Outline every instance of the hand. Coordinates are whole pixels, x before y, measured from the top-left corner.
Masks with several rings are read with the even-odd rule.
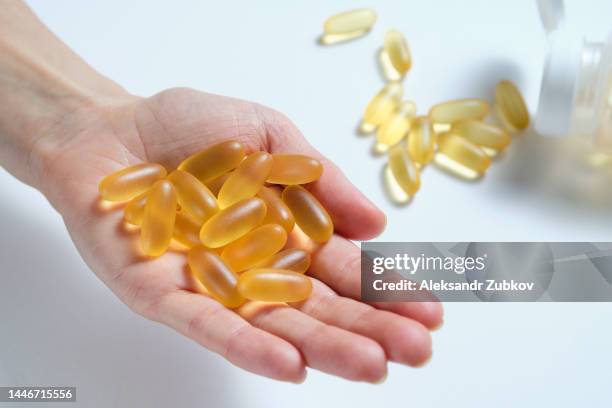
[[[43,132],[32,153],[39,177],[36,183],[60,212],[79,251],[93,271],[133,310],[147,318],[166,324],[244,369],[276,379],[297,382],[304,380],[306,366],[353,380],[376,382],[385,377],[387,360],[417,366],[424,364],[432,354],[429,330],[441,324],[442,313],[440,303],[384,303],[369,305],[360,301],[360,251],[349,239],[369,239],[380,233],[385,225],[385,216],[348,182],[339,169],[313,149],[289,120],[279,113],[257,104],[185,89],[172,89],[146,99],[128,96],[105,101],[103,105],[86,105],[74,109]],[[310,271],[314,287],[312,296],[300,304],[255,306],[248,304],[235,311],[227,309],[211,298],[200,293],[188,270],[185,254],[171,251],[156,259],[145,259],[136,253],[137,233],[123,228],[122,211],[103,209],[99,206],[98,184],[103,177],[121,168],[145,161],[161,163],[171,170],[185,157],[210,145],[228,139],[240,140],[251,150],[300,153],[314,156],[323,162],[325,170],[322,178],[309,187],[329,211],[335,223],[336,233],[330,241],[315,250]]]

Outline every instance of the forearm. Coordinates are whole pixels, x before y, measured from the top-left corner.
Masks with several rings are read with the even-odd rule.
[[[0,12],[0,164],[17,177],[26,182],[32,184],[32,167],[36,158],[36,150],[44,145],[46,132],[70,113],[82,107],[103,104],[105,99],[112,99],[125,93],[118,85],[97,73],[45,27],[21,0],[4,0]]]

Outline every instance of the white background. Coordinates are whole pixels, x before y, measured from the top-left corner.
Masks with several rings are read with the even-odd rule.
[[[388,202],[380,183],[384,159],[370,155],[371,140],[354,134],[363,106],[382,84],[374,60],[386,29],[394,26],[405,33],[413,51],[414,67],[406,81],[406,93],[424,113],[432,103],[451,98],[490,95],[495,82],[503,78],[513,79],[524,92],[531,111],[535,111],[546,44],[538,19],[535,1],[373,1],[380,18],[369,36],[340,46],[322,47],[315,43],[325,17],[336,12],[369,4],[351,1],[172,1],[33,1],[29,2],[44,22],[93,66],[134,93],[147,96],[171,86],[185,86],[262,102],[288,114],[315,146],[338,163],[357,186],[386,211],[390,222],[381,240],[452,241],[612,241],[609,204],[549,186],[541,176],[549,173],[556,156],[554,146],[529,134],[516,139],[508,154],[496,162],[483,182],[463,183],[432,168],[424,172],[422,190],[409,207],[397,207]],[[609,379],[611,363],[611,304],[446,304],[445,326],[434,334],[434,359],[425,369],[413,369],[392,365],[386,383],[376,386],[352,383],[313,371],[304,385],[288,385],[247,374],[165,327],[135,316],[106,289],[80,259],[60,219],[40,194],[17,182],[4,171],[0,172],[0,385],[77,385],[79,406],[283,407],[338,406],[369,407],[394,404],[441,407],[610,406]],[[591,27],[596,35],[604,35],[612,13],[611,1],[568,1],[568,11],[578,24]]]

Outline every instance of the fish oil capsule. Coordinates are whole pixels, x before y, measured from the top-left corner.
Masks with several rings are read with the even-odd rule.
[[[163,166],[153,163],[143,163],[125,168],[110,175],[105,177],[99,184],[99,192],[103,200],[116,201],[127,201],[144,192],[156,182],[166,177],[167,172]]]
[[[389,83],[370,100],[364,112],[361,128],[362,131],[366,132],[371,131],[386,121],[396,108],[403,94],[402,84],[396,83]]]
[[[528,110],[524,100],[520,92],[512,82],[504,80],[496,84],[495,93],[495,108],[496,112],[503,124],[507,126],[510,130],[519,131],[526,129],[529,125],[530,120]]]
[[[202,223],[216,213],[219,209],[215,198],[211,191],[194,176],[191,174],[181,170],[175,170],[168,176],[168,180],[173,184],[177,192],[178,202],[183,210],[195,218],[197,222]]]
[[[489,149],[495,152],[501,152],[510,144],[511,138],[509,134],[501,128],[481,121],[473,120],[458,121],[452,126],[451,131],[456,134],[485,149]]]
[[[274,302],[295,302],[303,300],[309,297],[312,291],[312,283],[309,277],[299,273],[287,270],[279,269],[258,268],[252,269],[240,275],[238,282],[238,291],[244,297],[251,300]]]
[[[398,73],[400,77],[403,77],[410,68],[412,61],[409,47],[403,35],[398,30],[389,30],[386,34],[384,40],[384,49],[392,65]]]
[[[210,181],[205,184],[214,195],[216,198],[222,186],[225,182],[231,175],[234,172],[229,172],[217,177]]]
[[[414,102],[410,101],[404,101],[389,118],[379,127],[376,135],[377,139],[377,143],[387,146],[393,146],[404,138],[411,126],[412,120],[416,112],[416,106]]]
[[[309,253],[301,249],[295,248],[289,248],[273,255],[261,263],[257,264],[256,268],[266,268],[290,270],[299,273],[305,273],[311,265],[311,258]]]
[[[438,154],[456,163],[473,172],[478,176],[484,174],[491,164],[491,160],[487,154],[479,147],[466,139],[454,133],[444,133],[438,137]],[[461,169],[457,169],[458,175],[462,176]]]
[[[433,106],[430,110],[429,115],[430,120],[435,124],[451,124],[459,120],[472,119],[482,119],[489,113],[489,104],[485,100],[473,98],[468,99],[461,99],[444,102]]]
[[[271,256],[282,249],[286,242],[287,238],[287,233],[279,224],[266,224],[251,231],[241,238],[227,245],[223,250],[221,257],[226,264],[235,272],[239,272],[249,268]]]
[[[284,228],[287,233],[290,233],[293,229],[295,221],[293,215],[289,209],[281,199],[279,194],[273,189],[268,187],[262,187],[256,195],[265,202],[267,210],[266,215],[263,221],[264,224],[278,224]]]
[[[364,8],[365,9],[358,9],[340,13],[330,17],[324,22],[324,34],[321,39],[321,43],[326,44],[330,44],[345,41],[359,37],[369,32],[375,23],[377,18],[376,14],[373,10]]]
[[[401,145],[396,145],[390,149],[388,161],[389,168],[397,183],[407,195],[412,196],[420,189],[420,174],[415,164],[409,155],[405,147]]]
[[[265,152],[257,152],[250,155],[245,159],[225,182],[221,188],[218,195],[218,201],[221,208],[225,208],[237,202],[255,195],[263,185],[272,168],[272,156]]]
[[[266,181],[270,183],[287,185],[298,184],[304,184],[312,182],[320,178],[323,172],[323,167],[320,161],[308,156],[296,154],[273,154],[272,167],[271,171]]]
[[[131,199],[126,206],[124,212],[124,219],[129,223],[135,225],[141,225],[144,214],[144,210],[146,202],[147,192],[145,192]]]
[[[202,227],[200,231],[200,239],[204,245],[210,248],[219,248],[245,235],[255,227],[261,223],[265,216],[266,212],[266,206],[263,200],[259,198],[250,198],[234,204],[220,211],[207,220]]]
[[[308,191],[300,186],[292,185],[286,187],[282,194],[282,200],[290,210],[294,217],[296,222],[305,234],[310,237],[313,241],[321,243],[328,241],[333,233],[333,224],[331,218],[328,213],[318,200]]]
[[[241,162],[245,155],[245,150],[243,145],[237,141],[227,141],[212,146],[206,149],[194,154],[186,159],[179,165],[179,169],[190,173],[200,180],[201,182],[205,183],[237,167]]]
[[[200,245],[192,248],[188,254],[188,263],[193,274],[196,278],[207,290],[212,297],[227,307],[231,308],[235,308],[243,304],[246,300],[240,294],[237,287],[238,279],[238,275],[227,266],[217,254],[207,249]]]
[[[167,249],[172,238],[175,221],[177,201],[177,194],[172,184],[166,180],[161,180],[153,185],[147,195],[145,207],[141,227],[140,244],[145,255],[152,256],[158,256],[164,253]]]
[[[176,215],[175,224],[173,232],[173,239],[185,246],[189,248],[202,244],[199,237],[199,235],[201,224],[191,216],[182,212],[178,212]]]
[[[432,160],[434,156],[436,143],[436,133],[435,133],[431,122],[427,116],[419,116],[413,122],[407,140],[407,146],[410,156],[418,166],[424,166]]]

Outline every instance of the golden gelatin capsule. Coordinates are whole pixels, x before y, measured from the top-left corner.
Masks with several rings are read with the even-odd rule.
[[[430,120],[427,116],[419,116],[413,122],[407,140],[407,146],[410,156],[418,166],[423,166],[430,162],[433,159],[435,151],[437,137]]]
[[[227,245],[223,250],[221,257],[224,261],[233,271],[238,272],[242,271],[251,267],[271,256],[282,249],[287,240],[287,233],[279,224],[266,224],[251,231],[241,238]]]
[[[200,231],[200,239],[204,245],[210,248],[219,248],[245,235],[255,227],[261,223],[265,216],[266,212],[266,206],[263,200],[259,198],[250,198],[234,204],[220,211],[207,220],[202,227]]]
[[[270,183],[286,185],[300,184],[304,184],[312,182],[320,178],[323,172],[323,167],[320,161],[308,156],[296,154],[273,154],[273,158],[271,171],[266,181]]]
[[[371,131],[386,121],[396,108],[403,94],[403,89],[401,84],[397,83],[388,84],[372,98],[366,107],[363,117],[361,128],[362,131]]]
[[[305,273],[311,265],[311,258],[309,253],[301,249],[295,248],[288,248],[273,255],[257,265],[257,268],[261,268],[284,269],[293,271],[299,273]]]
[[[238,275],[229,268],[217,254],[207,249],[200,245],[192,248],[188,254],[188,263],[193,274],[196,278],[207,290],[212,297],[227,307],[231,308],[235,308],[243,304],[246,300],[240,294],[237,287],[238,279]]]
[[[180,170],[175,170],[168,176],[168,180],[173,184],[177,192],[178,202],[183,210],[195,218],[196,221],[202,223],[216,213],[219,209],[215,198],[211,191],[194,176],[187,172]]]
[[[457,134],[475,144],[484,148],[490,149],[496,152],[501,152],[510,144],[511,138],[508,132],[497,126],[476,120],[467,120],[456,122],[451,129],[452,133]]]
[[[435,124],[451,124],[459,120],[472,119],[482,119],[489,113],[489,105],[487,101],[475,98],[470,98],[466,99],[458,99],[445,102],[435,105],[430,109],[429,116],[430,120]]]
[[[110,201],[126,201],[131,199],[144,192],[156,182],[166,177],[167,172],[163,166],[153,163],[143,163],[125,168],[110,175],[105,177],[99,184],[99,191],[102,199]]]
[[[214,145],[190,156],[179,165],[179,169],[190,173],[200,180],[201,182],[205,183],[237,167],[241,162],[245,156],[245,150],[243,145],[237,141],[226,141]]]
[[[412,196],[420,189],[420,176],[419,171],[403,145],[396,145],[390,149],[388,161],[389,168],[397,183],[407,195]]]
[[[414,102],[410,101],[405,101],[400,104],[394,113],[379,127],[376,135],[377,139],[377,143],[387,146],[393,146],[404,138],[409,130],[410,130],[411,124],[416,112],[416,106]]]
[[[403,77],[410,68],[412,62],[410,50],[407,42],[402,34],[397,30],[392,29],[387,32],[384,39],[384,49],[391,63],[400,76]]]
[[[214,195],[216,198],[222,186],[225,182],[231,175],[234,172],[229,172],[217,177],[210,181],[205,184]]]
[[[323,27],[325,35],[341,35],[354,34],[357,36],[367,33],[374,25],[377,19],[377,15],[372,9],[362,8],[339,13],[328,18],[324,23],[324,27]]]
[[[146,202],[147,192],[145,192],[135,197],[129,201],[125,208],[124,213],[124,219],[129,223],[135,225],[141,225],[144,214],[144,210]]]
[[[309,297],[312,291],[312,283],[309,277],[299,273],[287,270],[279,269],[258,268],[252,269],[240,275],[238,282],[238,291],[244,297],[251,300],[274,302],[295,302],[303,300]]]
[[[186,247],[191,248],[197,245],[201,245],[199,235],[201,224],[190,215],[179,211],[176,215],[175,224],[173,232],[173,239]]]
[[[529,125],[530,121],[528,109],[520,92],[512,82],[504,80],[496,84],[495,93],[495,109],[503,124],[507,126],[512,130],[525,130]]]
[[[310,237],[313,241],[321,243],[328,241],[333,233],[333,224],[331,218],[328,213],[318,200],[308,191],[302,187],[297,185],[286,186],[282,194],[282,199],[293,215],[296,222],[305,234]]]
[[[175,221],[177,201],[177,195],[172,183],[166,180],[160,180],[152,186],[147,195],[143,218],[142,220],[140,240],[141,248],[145,255],[152,256],[158,256],[164,253],[167,249],[172,238]]]
[[[480,176],[485,173],[491,163],[490,157],[478,146],[457,134],[451,133],[444,133],[438,137],[438,154],[458,164]],[[457,170],[458,175],[463,176],[460,169]]]
[[[269,153],[263,152],[257,152],[248,156],[238,167],[225,182],[221,188],[218,195],[218,200],[220,208],[225,208],[241,200],[252,197],[261,189],[272,168],[272,157]]]
[[[281,199],[279,193],[274,189],[267,187],[262,187],[256,195],[265,202],[267,210],[266,215],[263,221],[264,224],[280,224],[285,230],[288,233],[293,230],[295,221],[293,215],[289,209]]]

